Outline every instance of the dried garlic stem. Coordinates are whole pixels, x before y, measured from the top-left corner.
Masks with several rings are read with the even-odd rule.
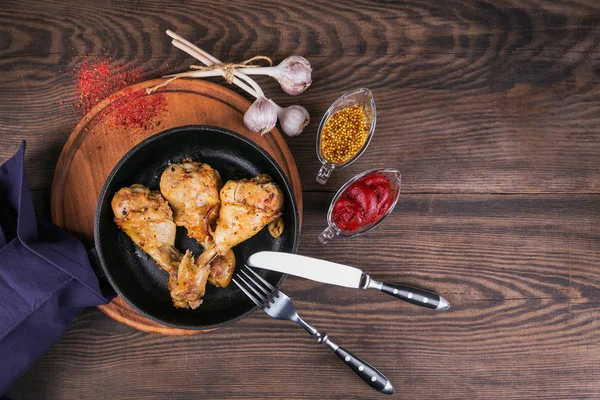
[[[186,72],[175,74],[164,76],[162,77],[165,78],[170,78],[168,79],[162,83],[153,87],[149,88],[146,89],[147,94],[150,94],[162,87],[166,86],[167,85],[173,81],[180,78],[187,77],[196,77],[196,76],[193,71],[190,71]],[[217,73],[216,73],[212,76],[218,76],[221,74]]]
[[[196,78],[216,77],[222,75],[219,70],[203,71],[195,71],[191,70],[193,71],[189,71],[181,73],[171,74],[163,76],[163,78],[169,78],[179,76],[184,76]]]
[[[199,48],[188,41],[182,37],[171,31],[167,30],[166,32],[168,36],[180,42],[185,44],[189,47],[193,49],[204,56],[203,59],[193,56],[206,65],[210,65],[214,63],[221,63],[221,61],[207,52]],[[263,92],[259,85],[251,78],[244,74],[234,70],[234,75],[242,79],[252,86],[256,92],[261,97],[265,97]],[[234,83],[238,84],[234,78]],[[202,61],[207,59],[210,61]]]
[[[207,59],[201,54],[193,47],[191,47],[185,43],[175,40],[171,43],[176,47],[180,49],[198,60],[206,64],[206,63],[203,61]],[[254,89],[247,85],[243,82],[236,78],[234,78],[233,83],[234,83],[244,90],[256,98],[258,93]],[[221,70],[216,70],[221,74],[219,75],[225,76],[225,71]],[[262,89],[260,92],[262,93]]]
[[[277,71],[272,67],[260,67],[256,68],[238,68],[237,71],[243,74],[248,75],[265,75],[273,77],[277,74]]]
[[[193,47],[190,49],[194,50],[194,55],[190,54],[203,63],[208,66],[212,65],[214,63],[220,63],[220,61],[212,61],[212,59],[217,59],[213,57],[207,57],[203,55],[207,53],[197,47],[192,45]],[[258,96],[254,97],[264,97],[264,93],[258,84],[253,80],[247,77],[246,75],[238,73],[234,70],[233,75],[244,80],[251,86]],[[188,44],[175,40],[171,41],[175,46],[181,48],[177,45],[182,43],[185,47]],[[238,79],[234,77],[233,82],[239,86],[244,83]],[[222,69],[218,69],[222,76],[226,78],[226,72]]]

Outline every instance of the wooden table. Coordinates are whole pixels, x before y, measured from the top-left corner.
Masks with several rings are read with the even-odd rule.
[[[81,115],[72,107],[76,94],[72,70],[88,55],[143,69],[145,78],[183,70],[193,61],[172,46],[164,32],[168,27],[226,60],[242,60],[261,53],[279,60],[290,54],[304,54],[314,66],[314,84],[299,98],[286,97],[271,80],[263,79],[266,91],[281,105],[303,104],[314,121],[302,136],[287,139],[303,179],[305,214],[299,253],[355,265],[384,280],[404,282],[437,290],[453,303],[450,312],[434,313],[371,292],[359,292],[291,278],[283,286],[305,318],[382,370],[394,382],[398,399],[544,398],[600,398],[600,11],[598,1],[490,1],[332,2],[328,1],[176,4],[166,1],[131,2],[83,1],[9,2],[0,8],[0,162],[10,158],[23,138],[28,141],[27,171],[40,214],[48,215],[52,174],[61,148]],[[136,331],[111,320],[95,308],[81,313],[65,336],[8,393],[15,399],[256,398],[380,398],[300,329],[257,312],[232,326],[198,336],[170,337]],[[374,166],[398,167],[403,173],[403,197],[393,215],[372,234],[322,245],[317,240],[333,192],[352,175]],[[378,108],[377,131],[368,151],[349,168],[335,172],[328,185],[320,186],[313,180],[319,165],[313,148],[319,119],[333,100],[349,89],[364,86],[373,90]]]

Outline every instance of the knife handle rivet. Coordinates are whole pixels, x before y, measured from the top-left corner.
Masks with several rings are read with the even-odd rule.
[[[376,375],[375,377],[374,375],[371,379],[372,382],[375,382],[377,379]]]
[[[413,295],[412,293],[408,293],[407,297],[410,299],[414,296]]]
[[[393,294],[397,294],[398,293],[398,289],[393,289]]]
[[[349,362],[351,358],[349,357],[351,356],[346,356],[345,359],[346,362]]]
[[[359,366],[358,370],[359,368],[359,371],[363,372],[362,371],[364,370],[364,366],[360,365],[362,366]]]
[[[428,298],[425,297],[423,300],[424,303],[428,303]]]

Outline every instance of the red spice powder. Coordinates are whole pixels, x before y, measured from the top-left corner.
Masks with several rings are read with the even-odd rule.
[[[115,92],[142,80],[142,73],[137,69],[122,69],[120,65],[114,65],[109,60],[95,61],[85,59],[75,72],[77,83],[78,102],[76,106],[84,114],[88,113],[94,106]],[[157,93],[148,96],[144,90],[130,90],[126,89],[120,97],[116,98],[103,113],[110,114],[111,122],[116,126],[147,128],[153,118],[165,110],[165,94]]]
[[[119,82],[114,82],[113,74],[108,61],[103,61],[95,63],[88,60],[84,60],[80,67],[76,71],[77,85],[76,87],[79,98],[78,108],[84,113],[88,112],[97,104],[109,95],[114,91],[120,89]]]
[[[155,93],[148,95],[145,90],[137,90],[125,89],[124,96],[115,101],[113,104],[116,108],[111,115],[116,126],[120,126],[147,128],[152,118],[160,114],[165,108],[165,96],[161,93]]]

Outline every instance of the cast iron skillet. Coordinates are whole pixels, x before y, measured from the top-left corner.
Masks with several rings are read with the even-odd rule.
[[[117,164],[107,179],[100,195],[95,217],[94,237],[95,247],[102,270],[115,291],[141,314],[150,319],[168,326],[187,329],[212,329],[242,318],[257,308],[232,282],[227,288],[216,288],[209,284],[202,305],[195,310],[174,308],[167,288],[168,274],[162,270],[116,226],[110,203],[114,194],[121,188],[137,183],[143,184],[153,190],[158,190],[161,173],[172,163],[180,162],[187,157],[209,164],[219,172],[224,182],[233,179],[249,178],[261,173],[268,173],[283,191],[285,199],[283,213],[285,227],[283,235],[276,239],[272,238],[266,228],[253,237],[234,248],[238,269],[253,252],[264,250],[296,252],[300,230],[298,210],[292,187],[284,173],[271,156],[254,143],[240,135],[222,128],[207,126],[186,126],[168,130],[148,138],[129,151]],[[193,239],[187,237],[185,228],[178,227],[175,246],[181,250],[190,249],[197,257],[202,251],[202,247]],[[279,288],[286,276],[276,272],[261,271],[262,276]]]

